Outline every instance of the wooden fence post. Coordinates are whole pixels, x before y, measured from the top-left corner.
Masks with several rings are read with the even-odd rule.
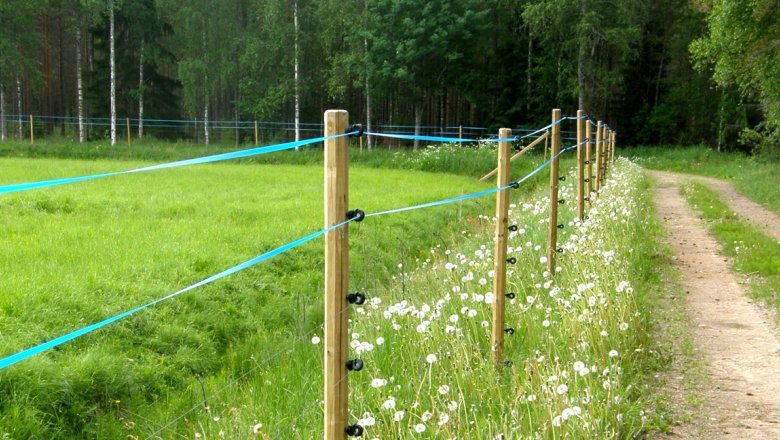
[[[587,164],[586,173],[586,184],[587,182],[586,191],[589,204],[593,185],[592,186],[593,179],[592,153],[593,138],[593,134],[592,125],[589,120],[586,124],[586,152],[585,163]]]
[[[30,135],[30,144],[33,145],[34,143],[34,134],[33,115],[31,114],[29,115]]]
[[[609,147],[609,140],[611,136],[611,130],[608,126],[604,126],[604,134],[602,140],[603,144],[602,149],[602,169],[603,167],[602,175],[602,179],[601,186],[603,187],[604,183],[606,182],[606,178],[608,170],[608,162],[607,158]]]
[[[505,308],[508,220],[509,190],[503,190],[496,193],[496,225],[494,255],[493,300],[492,330],[491,347],[495,366],[500,368],[503,357],[503,346],[505,331]],[[510,158],[511,142],[507,141],[498,143],[497,182],[497,187],[504,187],[509,184],[510,174]],[[505,139],[512,136],[512,129],[502,128],[499,132],[499,139]]]
[[[130,124],[129,117],[127,117],[126,120],[126,127],[127,141],[128,145],[131,145],[131,139]]]
[[[459,139],[462,139],[463,137],[463,129],[462,125],[459,125],[459,130],[458,135]],[[462,147],[462,141],[459,141],[459,147]]]
[[[596,138],[596,152],[595,156],[596,164],[596,171],[595,192],[598,193],[600,189],[602,173],[601,164],[602,138],[603,132],[603,128],[602,121],[597,121]]]
[[[584,159],[585,147],[583,144],[585,136],[585,121],[584,117],[585,113],[583,110],[577,110],[577,133],[576,137],[577,147],[577,181],[576,185],[577,197],[577,215],[580,220],[584,220]]]
[[[254,142],[256,146],[259,145],[258,127],[258,123],[256,119],[254,122]]]
[[[342,227],[325,233],[324,324],[324,440],[342,440],[346,437],[348,392],[347,383],[348,325],[347,300],[348,274],[348,227]],[[326,140],[324,150],[324,180],[325,228],[345,221],[348,204],[348,152],[346,136]],[[328,136],[345,133],[348,125],[348,113],[343,110],[327,110],[324,116],[324,134]]]
[[[551,129],[552,131],[550,144],[551,148],[550,182],[549,203],[549,219],[548,232],[547,255],[547,269],[552,277],[555,272],[555,260],[557,245],[557,233],[558,225],[557,221],[558,203],[559,161],[557,156],[560,148],[560,124],[559,120],[561,115],[561,109],[552,109],[552,121],[555,125]]]

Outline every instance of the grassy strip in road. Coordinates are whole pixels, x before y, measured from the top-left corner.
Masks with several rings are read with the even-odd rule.
[[[682,189],[683,193],[695,209],[699,211],[708,223],[710,229],[723,247],[725,253],[734,259],[734,268],[739,272],[748,276],[751,281],[751,292],[753,296],[765,302],[780,314],[780,243],[759,232],[756,228],[741,219],[720,199],[716,193],[705,185],[696,182],[685,185]]]

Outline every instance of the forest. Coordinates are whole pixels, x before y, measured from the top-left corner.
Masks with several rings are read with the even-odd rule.
[[[550,108],[584,109],[617,130],[622,145],[705,144],[720,149],[776,153],[780,130],[780,3],[775,0],[623,0],[615,2],[588,0],[259,0],[1,0],[0,5],[0,129],[2,139],[21,135],[21,115],[155,119],[187,118],[203,121],[207,143],[209,120],[248,120],[294,122],[298,138],[300,124],[320,122],[323,109],[348,108],[355,123],[440,127],[457,126],[536,126],[548,120]],[[79,132],[79,138],[117,138],[115,130]],[[64,122],[46,125],[47,134],[65,134]],[[143,136],[143,124],[137,124],[138,137]]]

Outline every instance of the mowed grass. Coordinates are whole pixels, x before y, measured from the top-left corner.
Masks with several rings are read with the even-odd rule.
[[[619,154],[632,159],[646,168],[696,174],[724,179],[730,181],[740,193],[767,207],[775,212],[780,213],[780,187],[777,183],[780,178],[780,163],[765,159],[747,156],[741,153],[731,152],[720,153],[708,147],[655,146],[649,147],[618,149]]]
[[[762,233],[753,226],[743,220],[721,200],[716,192],[702,184],[693,182],[683,186],[682,191],[694,208],[699,211],[708,223],[710,229],[721,244],[726,254],[734,259],[734,268],[739,272],[748,276],[751,281],[751,292],[753,296],[763,301],[775,310],[776,315],[780,317],[780,243]]]
[[[0,354],[4,356],[153,300],[322,227],[323,176],[321,167],[220,164],[116,177],[0,197],[0,316]],[[70,343],[0,371],[0,433],[16,438],[123,438],[127,435],[118,406],[136,411],[152,404],[151,413],[165,418],[158,405],[184,406],[192,401],[185,390],[198,388],[197,381],[230,377],[243,367],[322,324],[322,243],[320,239],[250,269],[163,303]],[[468,215],[484,201],[372,219],[372,231],[361,234],[362,225],[352,225],[353,282],[382,283],[402,249],[410,259],[438,240],[451,223]],[[489,187],[472,179],[450,175],[353,167],[350,176],[350,206],[370,212],[438,199]],[[1,159],[2,184],[126,169],[147,163],[37,159]]]

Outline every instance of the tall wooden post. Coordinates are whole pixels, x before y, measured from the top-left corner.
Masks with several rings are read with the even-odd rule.
[[[255,120],[254,123],[254,142],[256,146],[259,145],[258,125],[258,124],[257,120]]]
[[[557,156],[560,148],[560,123],[556,123],[552,128],[551,141],[550,140],[551,150],[550,152],[552,161],[550,167],[549,218],[547,252],[547,268],[552,276],[555,272],[555,260],[557,245],[557,233],[558,193],[559,171],[559,161]],[[561,113],[561,109],[554,109],[552,112],[552,122],[554,123],[560,119]]]
[[[128,145],[131,145],[131,139],[130,124],[129,117],[127,117],[126,120],[126,133],[127,141]]]
[[[595,192],[598,193],[600,188],[602,174],[601,163],[602,141],[603,129],[602,121],[597,121],[596,138],[596,169]]]
[[[576,137],[577,147],[577,182],[576,186],[577,196],[577,215],[580,220],[584,219],[584,170],[584,162],[585,150],[586,148],[584,144],[585,134],[585,121],[584,117],[585,113],[583,110],[577,110],[577,133]]]
[[[601,184],[602,188],[606,181],[606,177],[608,169],[608,165],[607,156],[609,148],[609,141],[611,134],[611,130],[605,126],[604,129],[604,133],[602,137],[602,141],[603,143],[601,156],[602,166],[602,179]]]
[[[494,255],[493,299],[492,332],[491,345],[495,366],[500,368],[503,357],[503,346],[505,330],[505,308],[508,220],[509,190],[504,190],[496,193],[496,225]],[[511,142],[498,142],[497,187],[504,187],[509,184],[510,154]],[[503,128],[499,130],[499,139],[505,139],[511,137],[512,133],[511,129]]]
[[[462,125],[459,125],[459,130],[458,134],[460,140],[461,139],[463,138],[463,129]],[[462,141],[459,141],[459,147],[462,147]]]
[[[590,153],[592,152],[593,138],[592,126],[590,122],[586,122],[586,137],[587,141],[586,146],[586,154],[585,161],[587,165],[586,180],[587,180],[586,191],[589,203],[593,186],[593,168],[592,159],[593,155]]]
[[[31,113],[29,116],[30,136],[30,144],[33,145],[34,143],[34,131],[33,116]]]
[[[348,392],[347,383],[348,325],[347,300],[348,274],[348,227],[342,227],[325,233],[324,324],[324,440],[342,440],[346,437]],[[325,140],[324,155],[324,182],[325,228],[345,221],[348,204],[348,170],[347,139],[343,137]],[[348,125],[348,112],[343,110],[327,110],[324,116],[324,129],[326,137],[345,133]]]

